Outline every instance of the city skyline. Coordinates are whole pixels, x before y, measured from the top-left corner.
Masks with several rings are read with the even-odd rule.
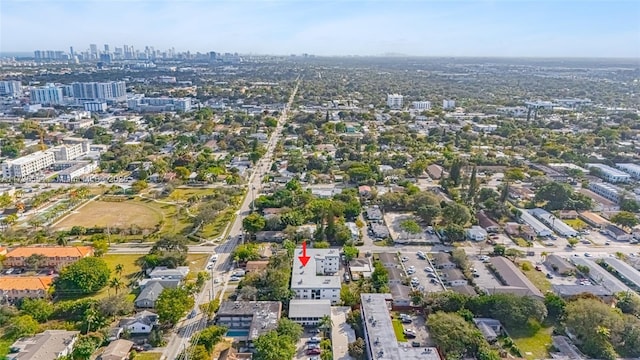
[[[436,1],[370,1],[321,2],[317,1],[169,1],[65,1],[49,2],[8,0],[0,4],[0,52],[32,52],[39,49],[68,51],[71,45],[78,52],[88,49],[89,44],[97,44],[100,51],[106,43],[113,49],[127,43],[142,51],[147,45],[163,50],[174,47],[178,51],[206,52],[210,51],[282,55],[306,53],[328,56],[400,54],[414,56],[494,56],[519,57],[640,57],[640,4],[630,1],[557,1],[522,2],[493,0],[440,2]],[[55,36],[34,36],[34,34],[50,34],[57,31]]]

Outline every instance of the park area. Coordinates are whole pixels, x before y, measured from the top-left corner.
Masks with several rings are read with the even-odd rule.
[[[136,226],[142,229],[153,229],[163,218],[162,212],[155,208],[139,201],[130,200],[119,202],[104,201],[96,200],[88,203],[84,206],[74,211],[55,226],[55,230],[68,230],[75,226],[79,226],[87,228],[96,227],[127,228],[132,226]]]

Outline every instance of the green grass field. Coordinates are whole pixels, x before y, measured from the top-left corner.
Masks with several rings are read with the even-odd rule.
[[[162,353],[158,352],[140,352],[142,353],[137,353],[134,359],[135,360],[160,360],[162,356]]]
[[[101,201],[97,200],[89,203],[74,212],[56,225],[54,230],[68,230],[74,226],[91,227],[97,226],[102,227],[109,226],[113,228],[126,228],[132,225],[136,225],[142,228],[154,228],[163,218],[163,214],[155,208],[136,201],[113,202]]]
[[[402,342],[406,342],[407,340],[404,334],[404,330],[402,322],[398,319],[393,319],[392,322],[394,330],[395,335],[397,339],[397,341]]]
[[[196,195],[202,197],[209,195],[213,195],[216,190],[212,188],[178,188],[173,190],[174,191],[162,200],[178,199],[185,200],[192,196]]]
[[[583,221],[577,218],[575,219],[564,219],[563,221],[574,229],[577,230],[581,230],[589,227],[589,225]]]
[[[552,290],[551,284],[548,280],[543,272],[535,270],[534,266],[535,265],[527,261],[520,261],[520,268],[527,278],[540,290],[544,293]],[[529,266],[530,270],[523,270],[522,266],[526,263],[530,265]]]
[[[529,359],[541,359],[548,358],[548,350],[552,343],[551,335],[553,331],[553,327],[544,327],[533,333],[528,329],[520,329],[508,330],[509,334],[520,350],[524,358]]]

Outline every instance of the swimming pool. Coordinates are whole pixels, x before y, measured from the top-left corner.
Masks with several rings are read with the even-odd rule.
[[[249,330],[229,330],[228,332],[227,330],[226,336],[231,337],[248,337],[249,335]]]

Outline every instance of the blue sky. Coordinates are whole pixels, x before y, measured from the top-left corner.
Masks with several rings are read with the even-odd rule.
[[[211,51],[270,54],[310,53],[320,55],[376,55],[391,53],[424,56],[522,56],[555,57],[640,57],[640,1],[551,0],[545,1],[458,0],[438,1],[421,0],[333,1],[311,0],[82,0],[0,0],[0,51],[31,51],[35,49],[67,50],[72,45],[76,51],[86,50],[90,43],[114,47],[129,44],[138,48],[149,45],[163,50],[172,46],[179,51]]]

